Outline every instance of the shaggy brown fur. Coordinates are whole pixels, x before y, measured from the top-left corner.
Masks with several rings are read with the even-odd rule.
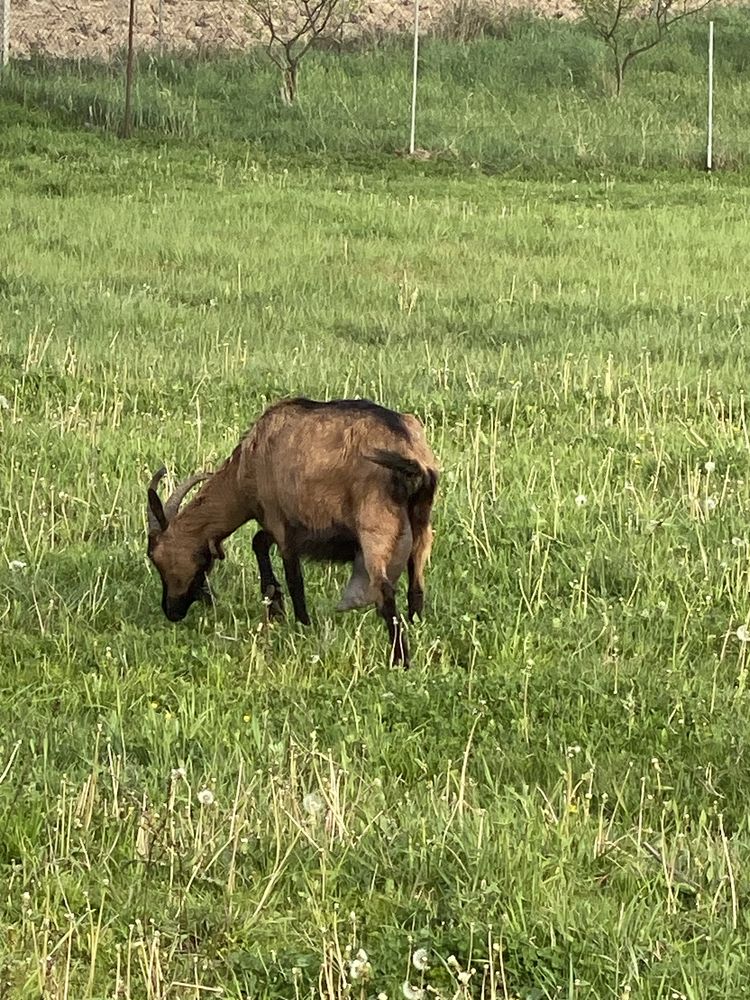
[[[149,490],[149,557],[159,571],[163,585],[163,610],[171,620],[182,620],[193,602],[205,595],[205,578],[216,558],[223,558],[222,541],[251,518],[262,527],[252,541],[260,572],[262,595],[269,600],[269,614],[281,614],[284,599],[269,558],[273,543],[279,548],[296,619],[309,624],[300,558],[354,562],[353,573],[338,607],[343,610],[375,603],[387,626],[393,659],[408,664],[409,652],[396,609],[395,586],[404,568],[408,567],[408,620],[422,612],[425,568],[432,544],[431,512],[438,481],[437,464],[419,420],[411,414],[399,414],[368,401],[339,400],[326,403],[294,398],[269,407],[190,504],[178,512],[180,496],[167,502],[168,518],[155,490],[162,472],[156,474]]]

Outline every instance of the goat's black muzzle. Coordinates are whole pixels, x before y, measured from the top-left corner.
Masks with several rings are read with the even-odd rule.
[[[205,584],[193,589],[183,596],[176,598],[170,598],[165,594],[162,601],[162,609],[168,620],[172,622],[178,622],[184,619],[193,603],[200,601],[211,606],[213,602],[210,592]]]

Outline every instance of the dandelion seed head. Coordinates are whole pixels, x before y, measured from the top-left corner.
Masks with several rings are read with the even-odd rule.
[[[412,964],[417,971],[424,971],[427,969],[429,962],[429,956],[426,948],[417,948],[412,955]]]
[[[302,805],[305,812],[313,818],[318,818],[324,810],[325,806],[322,798],[318,792],[314,791],[306,794],[303,798]]]
[[[583,494],[578,494],[575,498],[575,503],[577,507],[583,507],[587,504],[588,500],[587,496]]]
[[[207,788],[203,788],[197,794],[197,798],[200,805],[205,807],[210,806],[215,803],[215,797],[213,791]]]
[[[705,471],[709,474],[714,472],[716,468],[716,464],[713,460],[709,460],[704,463],[704,467]]]
[[[371,971],[371,966],[369,962],[356,957],[350,964],[349,969],[350,978],[354,981],[362,980],[366,979]]]
[[[171,778],[173,781],[182,780],[186,779],[187,775],[184,767],[180,767],[172,769],[171,774]]]
[[[750,642],[750,629],[747,625],[743,624],[738,627],[736,631],[736,636],[739,641],[743,643]]]
[[[406,980],[402,985],[402,994],[405,1000],[423,1000],[425,994],[423,989],[418,987],[414,987]]]
[[[717,500],[713,497],[707,497],[705,502],[705,506],[707,511],[712,511],[716,508],[717,504]]]

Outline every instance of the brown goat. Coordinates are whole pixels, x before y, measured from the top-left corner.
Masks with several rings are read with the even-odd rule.
[[[269,616],[283,613],[282,591],[269,558],[274,543],[282,555],[287,586],[297,621],[309,625],[300,558],[354,563],[352,575],[339,603],[340,611],[375,603],[387,626],[393,661],[409,664],[408,644],[400,624],[395,601],[395,586],[404,568],[408,568],[408,620],[423,610],[425,567],[432,544],[431,512],[438,481],[437,464],[417,417],[401,414],[366,400],[337,400],[325,403],[301,398],[283,401],[268,408],[214,475],[197,474],[181,484],[163,507],[155,489],[166,470],[161,468],[148,488],[149,525],[148,556],[160,573],[163,586],[162,609],[171,621],[183,620],[194,600],[208,597],[205,579],[215,560],[224,558],[222,541],[248,520],[255,519],[261,527],[253,539],[263,597],[269,601]],[[179,506],[189,490],[204,478],[209,480],[182,511]]]

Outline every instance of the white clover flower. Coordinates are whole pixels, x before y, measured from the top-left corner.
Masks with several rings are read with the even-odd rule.
[[[377,1000],[388,1000],[388,994],[384,992],[379,992],[377,996]]]
[[[197,794],[197,798],[200,805],[205,807],[210,806],[215,802],[214,792],[207,788],[203,788]]]
[[[171,777],[172,781],[183,780],[187,777],[186,771],[184,767],[180,767],[172,769],[171,773]]]
[[[325,804],[321,796],[318,792],[308,792],[303,798],[302,805],[305,812],[313,818],[317,819],[324,810]]]
[[[458,973],[457,980],[464,986],[469,984],[471,976],[471,972],[467,971],[463,971]]]
[[[709,474],[715,471],[716,465],[713,460],[709,460],[704,463],[704,467],[705,471]]]
[[[581,507],[585,506],[587,504],[588,500],[587,496],[583,494],[578,494],[575,498],[575,502],[576,506]]]
[[[747,625],[743,624],[738,627],[736,631],[736,636],[739,641],[743,643],[750,642],[750,630]]]
[[[425,994],[423,989],[418,987],[414,987],[406,980],[402,985],[402,993],[405,1000],[423,1000]]]
[[[0,410],[10,410],[10,403],[6,396],[0,394]]]
[[[422,972],[427,969],[429,962],[429,956],[426,948],[417,948],[412,955],[412,964],[416,970]]]
[[[27,565],[25,561],[19,560],[13,560],[8,563],[9,569],[13,572],[17,572],[25,569]]]

